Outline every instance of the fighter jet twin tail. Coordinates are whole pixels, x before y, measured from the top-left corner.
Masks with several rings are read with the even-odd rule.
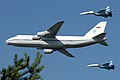
[[[56,36],[61,27],[64,22],[65,21],[59,21],[61,22],[57,22],[57,23],[46,30],[41,32],[39,32],[35,35],[18,35],[14,37],[7,39],[6,42],[9,46],[10,45],[21,47],[27,47],[36,48],[40,50],[40,49],[44,49],[44,53],[49,54],[53,53],[53,51],[58,51],[69,57],[75,57],[65,49],[70,48],[78,48],[87,46],[98,43],[104,46],[108,46],[108,44],[104,41],[108,39],[105,38],[106,33],[104,31],[107,23],[106,21],[100,22],[88,32],[83,36]]]

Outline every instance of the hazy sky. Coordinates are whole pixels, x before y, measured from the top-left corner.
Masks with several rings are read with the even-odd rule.
[[[106,37],[109,40],[105,41],[110,45],[107,47],[105,47],[99,44],[94,45],[82,48],[72,49],[66,49],[76,57],[74,58],[70,58],[58,52],[57,51],[52,54],[48,55],[43,53],[43,51],[39,51],[43,54],[42,63],[45,67],[41,74],[42,78],[45,80],[97,80],[117,80],[119,79],[120,69],[120,46],[119,48],[120,40],[120,35],[119,37],[120,31],[120,1],[118,0],[114,1],[114,0],[65,0],[14,0],[1,0],[0,3],[0,56],[0,69],[4,68],[2,67],[7,67],[7,65],[12,64],[13,64],[14,54],[18,54],[19,58],[24,57],[24,53],[26,52],[31,58],[31,62],[33,62],[35,54],[38,50],[30,48],[25,48],[10,46],[5,44],[5,40],[9,38],[18,34],[35,34],[39,31],[42,31],[49,27],[53,25],[57,22],[63,20],[65,21],[61,29],[58,34],[59,35],[83,35],[99,22],[102,21],[106,21],[108,22],[105,33],[106,32],[107,33]],[[107,6],[111,6],[110,7],[113,12],[113,16],[111,19],[110,17],[106,19],[101,17],[97,17],[93,15],[87,16],[80,16],[79,13],[84,11],[91,10],[98,11],[99,9],[107,7]],[[117,67],[113,72],[113,70],[109,71],[97,68],[91,68],[85,67],[88,65],[86,64],[95,63],[99,63],[110,62],[108,61],[113,60]]]

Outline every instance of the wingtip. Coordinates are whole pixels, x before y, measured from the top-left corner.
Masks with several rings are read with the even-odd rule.
[[[64,23],[64,20],[60,20],[62,21],[59,21],[59,23]]]
[[[72,58],[75,58],[75,56],[71,55]]]
[[[74,58],[76,57],[71,54],[70,54],[66,56],[68,56],[69,57]]]

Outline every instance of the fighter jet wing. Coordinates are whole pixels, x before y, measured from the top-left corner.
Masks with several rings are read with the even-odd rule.
[[[110,7],[108,6],[105,8],[100,9],[100,12],[105,12],[106,11],[110,12]]]
[[[52,36],[55,36],[57,34],[61,27],[64,22],[65,21],[61,21],[59,22],[58,22],[54,25],[46,30],[47,31],[51,34],[48,35]]]
[[[96,13],[105,13],[106,9],[101,9],[101,10]]]
[[[75,57],[73,55],[63,48],[62,49],[58,49],[58,51],[69,57]]]
[[[102,66],[109,66],[110,63],[104,63],[106,64],[102,64]]]

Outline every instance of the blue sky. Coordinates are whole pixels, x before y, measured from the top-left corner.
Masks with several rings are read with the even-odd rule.
[[[65,21],[61,29],[58,34],[59,35],[83,35],[99,22],[102,21],[106,21],[108,22],[106,30],[107,33],[106,38],[108,38],[107,43],[110,45],[107,47],[105,47],[98,44],[82,48],[72,49],[68,49],[71,54],[75,55],[75,58],[70,58],[58,52],[54,52],[53,54],[49,55],[44,54],[42,50],[39,52],[43,54],[42,63],[45,67],[41,74],[42,78],[45,80],[96,80],[94,79],[101,80],[118,80],[120,72],[120,50],[119,46],[120,36],[119,38],[120,28],[119,26],[120,22],[120,12],[119,5],[120,1],[118,0],[116,1],[110,0],[69,0],[71,1],[65,0],[16,0],[1,0],[0,3],[0,56],[0,69],[10,64],[13,64],[14,54],[18,54],[19,58],[23,57],[25,52],[31,57],[31,63],[33,62],[35,54],[38,50],[30,48],[25,48],[10,46],[5,44],[5,40],[9,38],[18,34],[35,34],[39,31],[45,30],[47,28],[51,26],[57,22],[63,20]],[[84,11],[91,10],[98,11],[99,9],[107,7],[109,5],[113,12],[113,16],[112,18],[108,18],[106,19],[101,17],[97,17],[93,15],[89,16],[80,16],[79,13]],[[86,67],[87,64],[94,63],[102,63],[110,61],[111,60],[113,60],[117,67],[116,70],[112,71],[103,70],[98,68],[90,68]]]

